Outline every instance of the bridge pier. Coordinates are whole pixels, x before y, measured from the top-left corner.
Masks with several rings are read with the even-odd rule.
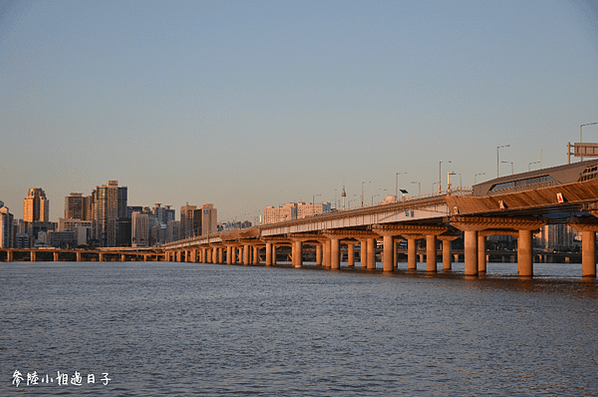
[[[53,261],[55,262],[59,261],[59,256],[58,252],[53,252]]]
[[[494,234],[516,235],[518,238],[518,273],[520,277],[533,277],[533,250],[532,231],[537,229],[545,225],[546,221],[542,218],[526,217],[511,217],[507,218],[493,217],[475,217],[453,216],[450,221],[451,225],[463,231],[465,236],[465,276],[474,276],[478,275],[479,268],[478,261],[481,259],[484,263],[484,271],[486,262],[485,243],[483,250],[478,247],[480,240],[479,236],[496,235]]]
[[[315,245],[316,257],[316,266],[322,266],[322,250],[323,244],[320,243]]]
[[[376,262],[375,261],[375,256],[376,242],[375,238],[369,238],[366,240],[367,246],[367,255],[366,259],[367,267],[368,270],[372,270],[375,269]]]
[[[532,234],[532,230],[523,229],[525,230],[519,230],[518,247],[518,273],[520,277],[533,277],[533,253]]]
[[[437,239],[436,235],[426,235],[426,265],[427,263],[426,270],[428,272],[437,272],[437,249],[436,247]]]
[[[452,271],[452,241],[460,237],[460,233],[458,234],[453,233],[451,234],[443,234],[438,236],[438,239],[442,241],[442,257],[443,271]]]
[[[292,264],[294,268],[301,268],[302,266],[302,248],[303,243],[299,240],[294,240],[292,246]]]
[[[348,242],[347,245],[347,254],[348,266],[349,268],[353,268],[355,264],[355,243],[353,242]]]
[[[413,271],[417,270],[417,238],[414,236],[408,236],[407,240],[408,242],[408,270],[413,270]]]
[[[478,273],[486,273],[487,269],[486,254],[486,237],[483,233],[479,232],[478,233],[478,248],[477,246],[478,254]]]
[[[394,269],[395,245],[393,236],[388,234],[384,234],[383,239],[383,271],[388,272],[392,272]]]
[[[268,266],[272,266],[272,252],[273,244],[269,242],[266,242],[266,252],[265,265]]]
[[[596,233],[598,230],[598,220],[592,218],[588,219],[573,218],[569,224],[569,225],[582,234],[582,277],[595,278],[596,276],[596,251],[595,247],[596,241]],[[591,215],[598,216],[598,212],[595,211],[591,211]]]
[[[258,245],[254,245],[253,248],[253,263],[254,265],[258,265],[260,263],[259,252],[260,247]]]
[[[329,269],[331,268],[331,241],[330,239],[326,239],[324,243],[322,248],[323,252],[323,267]]]
[[[331,268],[332,270],[336,270],[340,269],[340,243],[338,238],[331,238],[330,240],[331,254]]]
[[[248,266],[250,263],[250,254],[249,245],[245,243],[242,249],[243,249],[243,264],[244,266]]]

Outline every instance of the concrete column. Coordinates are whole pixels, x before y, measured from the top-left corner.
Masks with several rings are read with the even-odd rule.
[[[82,260],[82,253],[80,252],[76,252],[76,260],[77,262],[81,262]]]
[[[478,273],[486,273],[486,237],[478,233]]]
[[[316,265],[318,266],[322,266],[322,244],[317,244],[315,245],[316,257]]]
[[[331,251],[331,269],[336,270],[340,269],[340,246],[339,239],[333,238],[332,237],[330,241]]]
[[[232,246],[228,245],[226,247],[226,261],[227,265],[233,264],[232,263]]]
[[[331,243],[330,239],[326,239],[325,243],[323,245],[323,267],[327,268],[331,268]]]
[[[104,255],[103,253],[99,253],[98,256],[99,258],[97,259],[101,262],[105,261],[104,260]]]
[[[276,252],[277,247],[276,244],[273,244],[272,247],[272,256],[271,260],[273,265],[276,265],[277,261]]]
[[[429,272],[437,272],[436,243],[437,239],[436,235],[426,235],[426,253],[427,259],[426,270]]]
[[[395,250],[394,249],[395,245],[393,236],[387,235],[383,235],[383,272],[392,272],[394,269],[394,259],[395,255],[394,254]]]
[[[224,246],[223,246],[218,249],[218,256],[219,262],[220,264],[224,264]]]
[[[120,261],[123,262],[126,260],[126,256],[125,254],[121,254],[120,257]]]
[[[372,270],[375,269],[375,239],[371,238],[367,238],[367,259],[366,261],[368,270]]]
[[[269,242],[267,242],[266,245],[266,252],[265,265],[268,266],[272,266],[272,250],[273,244]]]
[[[443,240],[442,242],[443,260],[443,271],[448,271],[452,270],[452,242],[448,240]]]
[[[260,247],[256,245],[253,248],[253,264],[259,264],[259,251]]]
[[[197,249],[193,249],[192,251],[191,258],[191,262],[196,263],[197,261]]]
[[[414,238],[408,238],[408,270],[416,270],[417,268],[417,240]]]
[[[301,268],[302,266],[302,245],[303,245],[301,241],[294,241],[292,247],[292,263],[293,267],[297,268]]]
[[[533,255],[532,234],[532,230],[520,230],[518,240],[518,272],[520,277],[533,277]]]
[[[243,264],[246,266],[250,264],[250,257],[249,259],[250,253],[250,246],[246,244],[245,244],[243,248]]]
[[[478,251],[477,247],[478,237],[477,239],[478,232],[473,230],[466,230],[464,233],[464,274],[467,276],[477,276],[478,272],[478,267],[477,263],[478,255]]]
[[[348,267],[354,267],[355,263],[355,243],[349,243],[347,244],[348,258]]]
[[[360,240],[360,265],[361,269],[366,269],[367,267],[367,253],[368,249],[367,244],[367,240],[363,239],[365,240]]]
[[[596,232],[592,230],[591,231],[583,230],[582,233],[582,277],[596,277],[596,267],[595,252],[596,236]]]
[[[53,252],[53,261],[56,262],[59,260],[59,256],[58,252]]]

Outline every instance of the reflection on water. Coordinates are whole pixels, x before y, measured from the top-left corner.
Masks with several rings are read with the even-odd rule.
[[[598,383],[596,372],[598,325],[598,283],[571,276],[581,272],[581,265],[535,265],[536,278],[522,281],[516,277],[516,264],[488,264],[488,275],[478,279],[465,279],[456,263],[453,272],[434,275],[402,269],[391,275],[347,270],[335,271],[153,262],[53,263],[0,263],[0,357],[0,395],[11,395],[23,390],[30,395],[178,395],[329,395],[381,396],[396,395],[546,395],[571,396],[596,395]],[[25,375],[31,371],[56,377],[56,372],[110,374],[111,383],[59,386],[54,383],[16,388],[11,383],[16,368]]]

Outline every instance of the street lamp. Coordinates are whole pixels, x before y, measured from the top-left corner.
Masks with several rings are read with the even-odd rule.
[[[455,175],[457,174],[453,171],[447,173],[447,194],[448,192],[449,191],[451,186],[450,181],[450,177],[451,175]]]
[[[439,176],[438,189],[440,194],[442,191],[442,189],[441,184],[442,186],[441,177],[441,173],[442,175],[441,168],[441,163],[442,165],[443,161],[439,161]],[[445,163],[451,163],[451,161],[447,161],[449,162],[444,162]]]
[[[530,162],[528,165],[528,171],[531,171],[531,165],[538,164],[540,163],[540,161],[536,161],[534,162]]]
[[[418,185],[418,195],[421,195],[421,183],[416,181],[412,181],[411,183],[413,184],[417,183]]]
[[[591,122],[593,123],[588,123],[580,125],[580,145],[582,142],[582,127],[585,126],[594,125],[598,124],[598,122]],[[583,161],[583,152],[581,146],[580,149],[580,153],[581,153],[580,158],[581,160],[579,161]]]
[[[477,176],[480,175],[485,175],[485,173],[476,173],[474,176],[474,184],[478,183],[477,182]]]
[[[364,185],[366,182],[364,181],[362,181],[362,188],[361,203],[362,208],[364,204]],[[371,181],[369,181],[366,183],[371,183]]]
[[[397,199],[398,201],[398,193],[399,179],[399,175],[402,173],[396,173],[396,191],[395,196]],[[407,173],[408,172],[404,172],[403,175],[406,175]]]
[[[510,163],[511,164],[512,174],[513,175],[514,173],[513,162],[503,161],[500,162],[502,163],[506,163],[506,164]]]
[[[501,146],[498,146],[497,149],[497,179],[499,176],[499,163],[500,165],[499,156],[499,149],[503,148],[510,147],[510,145],[505,145]]]

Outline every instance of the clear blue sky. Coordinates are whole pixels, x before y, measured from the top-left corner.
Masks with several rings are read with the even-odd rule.
[[[401,172],[400,187],[412,193],[432,191],[443,160],[443,186],[448,171],[455,171],[464,185],[496,176],[496,147],[510,145],[501,151],[501,175],[524,171],[542,158],[544,168],[566,163],[566,142],[578,142],[580,124],[598,121],[598,19],[596,5],[584,0],[444,1],[85,1],[0,1],[0,199],[20,219],[28,188],[43,187],[51,203],[51,221],[63,216],[64,198],[71,192],[87,193],[114,178],[129,189],[129,205],[171,204],[178,212],[181,205],[212,203],[217,207],[219,221],[255,219],[264,207],[294,201],[334,201],[345,184],[352,205],[360,203],[363,180],[366,203],[395,192],[396,172]],[[598,142],[598,125],[583,127],[584,141]]]

